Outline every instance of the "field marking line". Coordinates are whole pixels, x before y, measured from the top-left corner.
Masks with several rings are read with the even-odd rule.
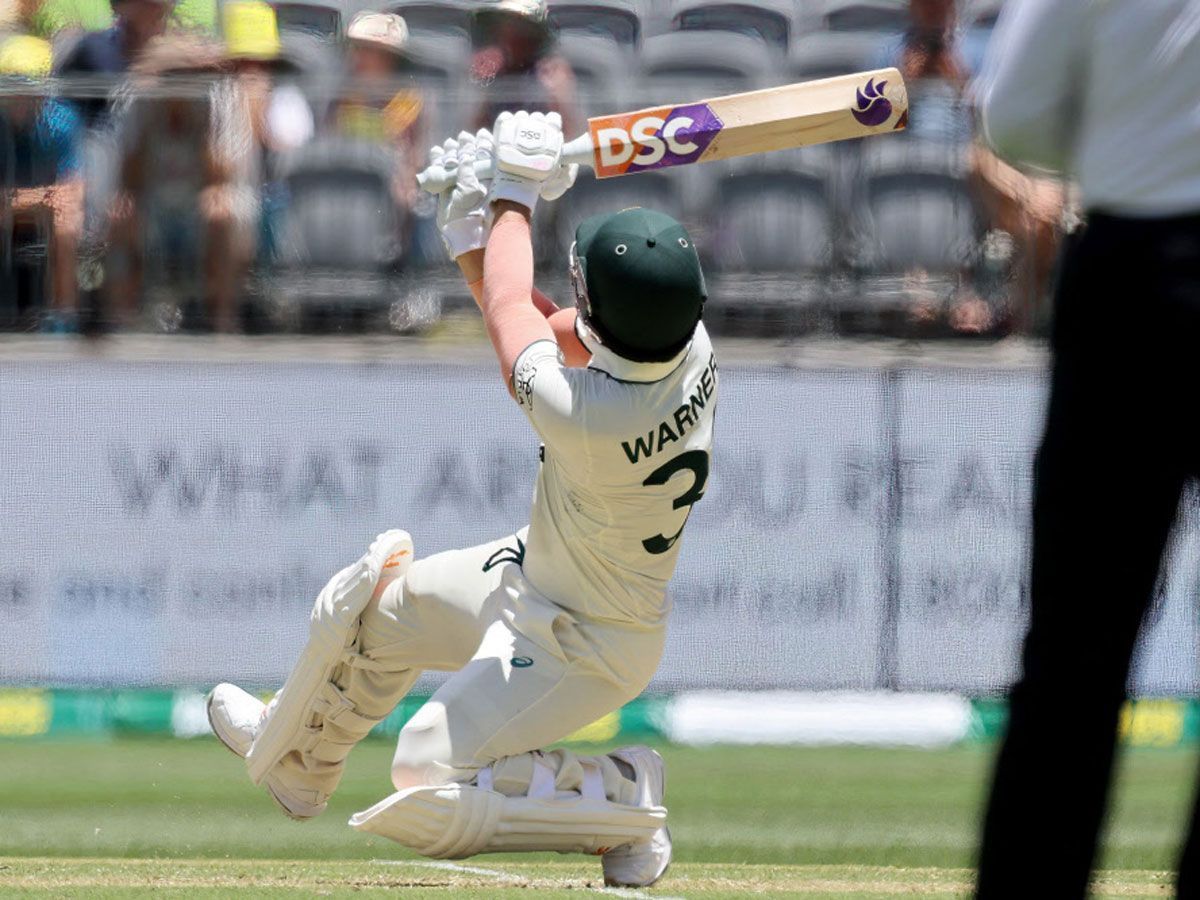
[[[506,871],[465,865],[442,860],[374,860],[369,861],[373,864],[392,865],[405,865],[484,876],[493,878],[531,883],[531,879],[523,875]],[[587,886],[585,889],[593,892],[637,900],[687,900],[684,897],[646,893],[637,889]]]
[[[525,876],[493,869],[464,865],[452,862],[435,860],[425,861],[410,861],[396,860],[391,862],[395,864],[407,864],[427,868],[438,869],[516,881],[529,881]]]

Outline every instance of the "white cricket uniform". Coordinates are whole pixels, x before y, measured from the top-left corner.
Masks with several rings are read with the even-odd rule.
[[[545,445],[528,529],[484,546],[442,553],[418,561],[368,605],[361,618],[354,655],[333,674],[334,706],[353,709],[325,723],[307,751],[290,755],[281,764],[290,783],[327,795],[337,783],[348,748],[396,705],[424,669],[456,672],[412,718],[400,734],[392,771],[396,788],[471,780],[488,764],[496,791],[519,796],[531,786],[534,752],[609,714],[644,691],[661,658],[668,607],[666,594],[691,506],[702,497],[708,478],[718,378],[711,342],[701,324],[688,347],[668,364],[633,364],[595,345],[589,368],[565,368],[555,342],[539,341],[527,348],[514,365],[515,396]],[[553,765],[557,790],[580,790],[583,773],[578,758],[565,750],[537,757]],[[609,800],[630,803],[632,786],[606,755],[591,761],[601,769]]]
[[[567,369],[560,364],[557,346],[549,340],[533,344],[521,356],[513,369],[517,400],[544,442],[544,457],[536,487],[523,570],[531,585],[555,603],[588,616],[657,623],[667,612],[666,589],[678,558],[680,538],[692,505],[702,497],[708,479],[717,378],[715,358],[706,331],[701,325],[682,361],[634,367],[600,348],[587,369]],[[635,367],[642,381],[622,380]]]

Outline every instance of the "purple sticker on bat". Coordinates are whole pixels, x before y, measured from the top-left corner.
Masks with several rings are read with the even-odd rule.
[[[589,121],[589,128],[596,148],[594,156],[597,176],[605,177],[696,162],[722,130],[723,123],[707,104],[700,103],[675,107],[665,107],[616,116],[595,118]]]
[[[857,106],[851,109],[851,113],[860,124],[870,127],[881,125],[891,116],[893,110],[892,103],[882,94],[888,81],[881,81],[877,86],[873,79],[869,79],[865,87],[856,91]]]

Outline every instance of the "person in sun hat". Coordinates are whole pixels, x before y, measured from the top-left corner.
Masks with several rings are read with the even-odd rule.
[[[393,197],[402,210],[410,210],[417,198],[414,177],[424,142],[426,101],[423,91],[408,75],[409,51],[409,32],[403,17],[390,13],[363,11],[353,17],[346,30],[346,82],[342,93],[331,109],[333,129],[342,136],[385,145],[395,153],[395,167],[392,188]]]

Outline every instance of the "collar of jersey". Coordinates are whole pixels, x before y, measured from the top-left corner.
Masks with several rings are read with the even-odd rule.
[[[599,370],[620,381],[648,383],[662,380],[676,370],[686,357],[691,348],[691,341],[673,358],[664,362],[635,362],[620,356],[604,346],[595,334],[578,316],[575,330],[581,342],[592,355],[588,368]]]

